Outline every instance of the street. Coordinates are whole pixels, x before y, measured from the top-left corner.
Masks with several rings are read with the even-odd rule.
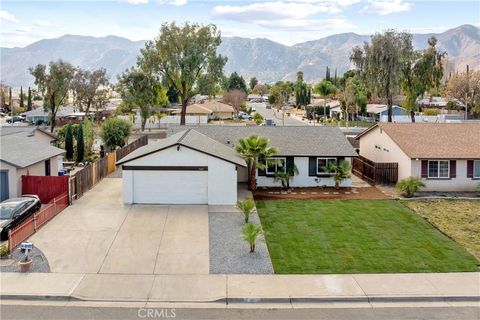
[[[325,319],[334,320],[363,319],[382,320],[386,319],[393,320],[408,319],[453,320],[457,319],[466,320],[478,320],[480,315],[480,308],[476,307],[398,307],[376,308],[328,308],[272,309],[260,308],[252,309],[236,308],[232,309],[218,308],[201,308],[194,309],[162,307],[155,308],[133,307],[100,307],[66,306],[20,305],[9,305],[1,304],[1,319],[18,320],[52,320],[81,319],[102,320],[113,319],[117,320],[138,319],[270,319]]]
[[[283,122],[285,126],[299,126],[308,125],[308,123],[286,115],[285,114],[284,118],[282,113],[273,108],[268,110],[265,103],[250,103],[250,106],[255,108],[257,112],[261,114],[265,119],[265,120],[269,119],[273,119],[277,126],[281,126]],[[281,120],[284,119],[284,121]]]

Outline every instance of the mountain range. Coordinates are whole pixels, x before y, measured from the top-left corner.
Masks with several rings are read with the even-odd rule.
[[[254,75],[259,81],[268,83],[280,80],[294,80],[298,71],[303,71],[305,80],[310,82],[322,79],[328,66],[340,75],[352,67],[349,58],[352,48],[370,40],[370,35],[360,35],[353,33],[342,33],[315,40],[288,46],[263,38],[254,39],[235,37],[224,37],[217,52],[228,57],[228,61],[225,67],[226,74],[236,71],[247,80]],[[93,70],[101,67],[106,68],[112,82],[114,82],[118,74],[135,64],[137,56],[145,41],[134,41],[116,36],[98,37],[71,35],[66,35],[58,38],[41,40],[22,48],[0,48],[0,70],[1,80],[4,84],[16,86],[33,84],[33,80],[27,69],[39,63],[46,64],[50,61],[60,58],[82,68]],[[467,64],[473,69],[480,69],[480,29],[471,25],[463,25],[440,33],[414,34],[413,41],[415,49],[426,49],[428,37],[435,36],[438,40],[438,48],[448,53],[447,71],[465,70]]]

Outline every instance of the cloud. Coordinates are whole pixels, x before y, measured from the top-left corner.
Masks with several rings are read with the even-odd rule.
[[[34,22],[34,25],[38,27],[47,27],[51,26],[51,23],[48,21],[42,20],[38,20]]]
[[[370,0],[369,3],[360,10],[360,13],[370,13],[383,15],[387,15],[392,13],[409,11],[412,5],[409,3],[402,0]]]
[[[0,10],[0,20],[16,23],[17,23],[21,22],[12,14],[4,10]]]
[[[156,1],[160,4],[168,4],[178,6],[182,6],[186,4],[187,4],[188,1],[186,0],[158,0]]]
[[[128,1],[128,3],[136,5],[141,4],[146,4],[150,1],[148,0],[126,0],[127,3]]]

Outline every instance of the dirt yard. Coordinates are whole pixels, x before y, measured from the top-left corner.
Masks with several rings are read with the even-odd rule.
[[[363,200],[392,199],[374,187],[352,188],[341,188],[337,191],[335,188],[327,187],[326,188],[320,187],[290,188],[288,191],[279,187],[273,187],[269,188],[261,188],[253,192],[255,200],[263,200],[308,199],[342,200]]]

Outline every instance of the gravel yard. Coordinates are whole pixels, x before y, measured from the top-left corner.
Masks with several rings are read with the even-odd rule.
[[[33,249],[29,252],[29,256],[33,261],[32,266],[29,272],[50,272],[50,268],[48,262],[46,258],[40,250],[33,245]],[[6,260],[2,260],[2,263],[0,269],[1,272],[20,272],[20,268],[17,262],[24,258],[24,253],[17,247],[11,255],[10,259]]]
[[[241,232],[244,223],[242,214],[237,212],[221,213],[209,212],[209,239],[210,261],[210,274],[269,274],[273,273],[272,266],[267,247],[263,235],[257,239],[256,246],[256,251],[250,254],[248,244],[243,238]],[[260,224],[258,215],[255,213],[250,216],[250,221],[256,224]]]

